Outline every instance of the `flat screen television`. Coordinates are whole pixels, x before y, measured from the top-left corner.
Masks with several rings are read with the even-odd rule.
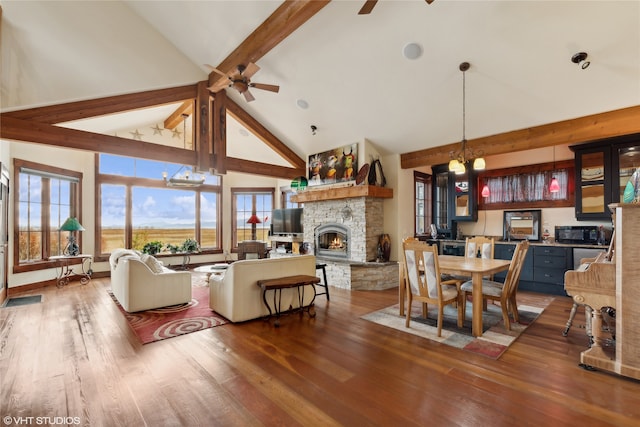
[[[272,215],[272,235],[286,235],[303,234],[303,208],[288,208],[286,209],[274,209]]]

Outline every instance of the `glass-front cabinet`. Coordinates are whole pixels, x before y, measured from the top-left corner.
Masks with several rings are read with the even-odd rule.
[[[447,236],[456,237],[456,225],[458,221],[477,221],[477,194],[475,173],[473,172],[471,163],[467,163],[467,173],[460,175],[448,171],[448,164],[433,166],[433,221],[437,228],[439,233]]]
[[[450,176],[451,183],[450,188],[450,199],[454,221],[477,221],[477,191],[475,182],[476,178],[472,168],[472,163],[467,161],[466,168],[466,173],[458,175],[452,172]]]
[[[618,175],[614,187],[614,191],[617,190],[618,201],[628,203],[632,202],[639,203],[640,189],[640,140],[636,143],[626,144],[621,146],[617,146],[614,152],[615,156],[614,160],[618,163],[614,165],[618,171]]]
[[[633,135],[570,147],[575,152],[576,170],[576,201],[575,205],[576,219],[585,220],[611,219],[611,214],[608,208],[608,204],[636,200],[635,192],[640,186],[640,135]]]
[[[580,220],[601,219],[611,217],[607,206],[612,202],[611,197],[611,178],[607,175],[611,175],[611,153],[610,146],[576,150],[576,218]]]

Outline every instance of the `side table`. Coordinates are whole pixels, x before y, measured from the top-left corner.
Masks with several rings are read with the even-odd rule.
[[[80,280],[81,284],[86,285],[91,279],[91,275],[93,274],[92,265],[93,256],[89,254],[82,254],[74,256],[53,256],[48,259],[56,262],[56,273],[57,287],[61,288],[69,283],[72,276],[80,276]],[[71,266],[74,260],[80,260],[81,272],[74,272]]]

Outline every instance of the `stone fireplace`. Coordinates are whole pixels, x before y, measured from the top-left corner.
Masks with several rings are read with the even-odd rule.
[[[305,242],[313,242],[314,252],[319,262],[327,264],[326,270],[329,285],[349,289],[385,289],[398,286],[398,262],[376,262],[378,237],[385,232],[383,228],[384,212],[383,206],[384,198],[393,198],[393,190],[381,187],[362,185],[360,186],[309,189],[294,196],[293,201],[304,202],[304,212],[303,221]]]

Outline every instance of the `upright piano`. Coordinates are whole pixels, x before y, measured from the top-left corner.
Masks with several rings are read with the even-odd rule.
[[[609,206],[612,211],[615,227],[615,236],[609,251],[600,255],[591,262],[580,266],[577,270],[565,272],[565,290],[573,298],[576,303],[588,305],[592,308],[592,322],[593,346],[581,353],[580,362],[585,366],[608,371],[640,380],[640,204],[614,204]],[[610,307],[615,308],[615,348],[611,351],[607,351],[603,348],[601,308]]]

